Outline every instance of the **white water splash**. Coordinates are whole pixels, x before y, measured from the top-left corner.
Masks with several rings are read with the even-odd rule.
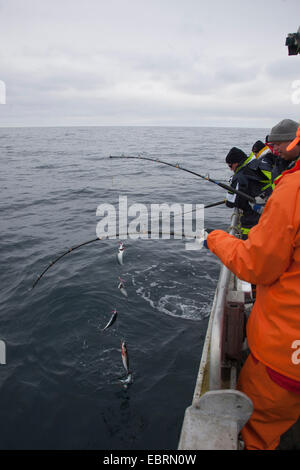
[[[161,297],[157,300],[151,299],[151,292],[146,290],[142,286],[135,292],[139,295],[147,302],[151,305],[152,308],[156,309],[162,313],[170,316],[182,318],[195,321],[200,321],[207,317],[210,313],[211,304],[204,302],[199,303],[197,300],[182,297],[179,295],[170,295],[166,294]]]

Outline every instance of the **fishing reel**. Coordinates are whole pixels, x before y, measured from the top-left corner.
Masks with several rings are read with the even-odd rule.
[[[291,33],[287,36],[285,45],[288,47],[288,55],[295,55],[300,54],[300,26],[297,33]]]

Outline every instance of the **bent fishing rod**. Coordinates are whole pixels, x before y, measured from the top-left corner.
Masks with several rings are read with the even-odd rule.
[[[210,176],[205,176],[193,171],[180,166],[179,164],[174,164],[160,160],[161,159],[154,159],[149,157],[133,156],[127,156],[123,155],[121,156],[116,156],[110,155],[109,159],[110,158],[115,159],[137,159],[151,161],[157,163],[163,164],[171,167],[176,168],[194,175],[212,183],[217,185],[222,188],[230,192],[238,195],[244,198],[250,202],[255,204],[255,198],[249,195],[226,184],[209,177]]]
[[[85,242],[78,245],[70,248],[55,259],[52,261],[50,263],[44,270],[37,278],[35,282],[33,284],[31,289],[33,289],[48,270],[66,255],[82,247],[98,241],[110,239],[110,235],[108,235],[104,237],[98,237]],[[126,233],[117,233],[113,235],[113,239],[116,239],[121,237],[125,235],[126,236],[131,234],[127,231]],[[153,234],[153,232],[151,231],[143,231],[139,234],[144,235],[148,234]],[[168,235],[172,236],[176,235],[176,232],[171,231]],[[159,232],[160,236],[164,232]],[[197,238],[194,236],[192,237],[188,237],[191,238]],[[181,236],[186,236],[183,234],[181,234]]]
[[[98,237],[82,243],[76,246],[70,248],[52,261],[50,263],[37,278],[33,284],[32,290],[40,280],[49,269],[65,256],[70,253],[84,246],[88,245],[97,241],[109,239],[109,234],[105,237]],[[216,206],[224,203],[225,201],[223,200],[221,201],[204,206],[204,208],[208,208]],[[114,235],[114,239],[120,238],[123,234],[127,236],[131,234],[127,231],[126,233],[117,233]],[[143,235],[147,234],[150,235],[154,233],[150,230],[146,231],[139,232]],[[197,236],[189,236],[183,233],[179,234],[187,238],[191,238],[197,239]],[[177,235],[177,233],[173,231],[168,234],[171,236]],[[162,235],[164,232],[159,231],[159,235]]]

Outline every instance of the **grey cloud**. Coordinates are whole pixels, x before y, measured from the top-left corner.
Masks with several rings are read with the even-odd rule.
[[[272,61],[265,66],[265,71],[269,78],[273,80],[291,80],[300,79],[300,71],[299,56],[290,56],[283,58],[276,61]]]
[[[32,126],[41,121],[45,124],[56,122],[80,125],[88,124],[157,123],[185,124],[233,122],[269,124],[273,116],[290,113],[294,119],[299,110],[291,104],[288,93],[291,80],[298,79],[299,57],[288,57],[283,43],[286,34],[296,28],[293,17],[300,11],[299,2],[291,0],[286,4],[279,0],[253,1],[245,6],[231,0],[207,3],[196,0],[130,1],[113,0],[109,2],[88,0],[83,4],[77,0],[27,1],[11,0],[5,3],[0,1],[2,39],[0,43],[1,78],[7,85],[7,105],[0,108],[0,125],[15,123]],[[271,23],[264,20],[271,7],[275,13]],[[286,12],[292,5],[294,12],[290,19]]]

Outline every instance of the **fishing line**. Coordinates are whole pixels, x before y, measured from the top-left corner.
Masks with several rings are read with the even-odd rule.
[[[194,175],[212,183],[217,185],[222,188],[230,192],[238,195],[246,199],[250,202],[255,203],[255,198],[226,184],[211,178],[207,174],[207,176],[202,175],[194,171],[182,167],[178,164],[174,164],[160,160],[161,159],[155,159],[147,157],[135,156],[112,156],[112,155],[108,158],[117,159],[136,159],[145,160],[166,165],[171,167],[176,168]]]

